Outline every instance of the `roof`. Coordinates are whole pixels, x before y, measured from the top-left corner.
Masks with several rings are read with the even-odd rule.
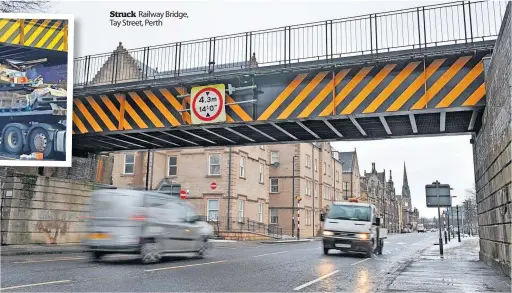
[[[355,151],[351,152],[339,152],[339,158],[342,163],[343,163],[343,167],[342,172],[345,173],[351,173],[353,168],[354,163]]]

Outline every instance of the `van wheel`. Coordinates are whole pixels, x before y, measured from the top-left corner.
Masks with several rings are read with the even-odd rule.
[[[206,255],[207,255],[209,251],[211,248],[211,242],[209,242],[207,238],[204,238],[202,242],[202,245],[200,249],[197,254],[198,254],[199,257],[202,258]]]
[[[160,261],[162,257],[162,251],[160,245],[157,243],[151,242],[147,242],[142,245],[141,250],[141,259],[144,264],[156,263]]]
[[[93,251],[91,255],[93,261],[97,261],[101,259],[103,257],[104,253],[102,252],[97,251]]]

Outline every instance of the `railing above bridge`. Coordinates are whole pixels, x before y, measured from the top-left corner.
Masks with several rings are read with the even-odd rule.
[[[473,45],[474,43],[496,39],[506,7],[507,2],[485,1],[462,1],[359,16],[250,32],[127,50],[123,49],[107,53],[76,58],[74,62],[74,86],[80,88],[119,83],[177,77],[231,70],[280,65],[287,66],[310,61],[320,61],[331,62],[339,58],[366,55],[375,56],[383,53],[414,49],[424,49],[446,45],[461,44]]]

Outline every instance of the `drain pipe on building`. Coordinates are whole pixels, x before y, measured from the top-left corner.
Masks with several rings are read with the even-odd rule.
[[[232,165],[231,167],[232,157],[232,148],[233,147],[229,146],[229,150],[228,169],[228,188],[227,193],[228,199],[227,218],[227,230],[230,231],[230,210],[231,190],[231,173]]]

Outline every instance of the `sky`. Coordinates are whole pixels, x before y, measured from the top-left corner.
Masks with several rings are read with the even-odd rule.
[[[50,12],[74,14],[75,20],[75,40],[74,44],[76,57],[114,51],[120,41],[128,49],[210,37],[284,26],[394,10],[438,3],[431,1],[321,1],[218,1],[214,0],[204,1],[183,1],[69,1],[51,2]],[[437,215],[437,209],[425,208],[425,185],[437,180],[450,185],[454,188],[453,195],[459,196],[453,202],[457,205],[466,195],[465,190],[472,187],[474,183],[472,152],[469,136],[453,136],[450,137],[414,138],[351,142],[337,142],[332,144],[338,151],[348,151],[357,149],[361,173],[371,170],[371,163],[375,161],[378,171],[385,169],[387,174],[392,170],[397,193],[401,194],[404,161],[406,164],[413,205],[419,209],[421,216],[432,217]],[[131,11],[129,10],[158,12],[165,11],[175,11],[186,12],[189,17],[180,19],[174,18],[165,19],[162,27],[116,27],[111,25],[110,11]]]

